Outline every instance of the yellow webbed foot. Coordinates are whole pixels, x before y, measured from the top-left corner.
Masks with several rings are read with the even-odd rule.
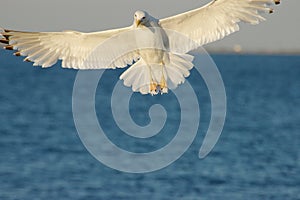
[[[153,97],[153,95],[157,95],[158,93],[158,84],[152,80],[150,83],[150,93]]]

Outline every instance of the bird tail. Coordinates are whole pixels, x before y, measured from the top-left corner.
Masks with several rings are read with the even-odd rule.
[[[150,75],[147,65],[143,60],[144,59],[140,59],[136,62],[125,71],[120,77],[121,80],[124,80],[124,85],[130,87],[132,87],[132,90],[135,92],[139,92],[143,94],[148,94],[149,92],[149,87],[151,78]]]
[[[192,62],[194,58],[193,56],[186,54],[182,54],[168,53],[167,56],[162,63],[158,64],[147,64],[142,58],[135,63],[120,76],[120,80],[124,80],[124,85],[132,88],[133,92],[139,92],[143,94],[148,94],[155,95],[159,93],[168,93],[168,89],[175,89],[179,85],[185,82],[185,78],[186,78],[190,75],[190,71],[194,66]]]
[[[184,83],[186,78],[190,75],[190,71],[193,67],[194,65],[192,62],[194,58],[194,56],[187,54],[181,54],[169,53],[169,58],[170,62],[166,64],[165,65],[166,74],[168,79],[167,84],[168,84],[168,88],[173,89],[177,88],[177,86]]]

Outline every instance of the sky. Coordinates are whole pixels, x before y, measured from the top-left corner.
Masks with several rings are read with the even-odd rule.
[[[197,8],[211,1],[209,0],[155,0],[151,1],[133,0],[86,0],[82,1],[66,0],[40,0],[6,1],[2,0],[0,11],[0,27],[17,30],[38,31],[51,31],[74,30],[86,32],[103,30],[131,25],[133,21],[133,15],[136,10],[144,10],[156,18],[161,18],[171,16],[186,11]],[[239,44],[243,50],[258,52],[262,51],[275,52],[300,52],[300,0],[282,0],[281,6],[274,6],[276,13],[263,15],[268,19],[258,25],[254,26],[242,23],[240,32],[235,33],[220,41],[207,45],[205,48],[219,50],[230,49]]]

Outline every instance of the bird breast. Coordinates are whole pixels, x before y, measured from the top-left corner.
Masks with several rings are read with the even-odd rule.
[[[159,28],[151,27],[144,27],[146,26],[139,28],[136,32],[136,40],[137,46],[139,49],[139,53],[142,58],[145,62],[149,64],[151,63],[158,64],[163,63],[163,60],[166,55],[166,51],[167,49],[164,44],[163,40],[163,36],[161,31]]]

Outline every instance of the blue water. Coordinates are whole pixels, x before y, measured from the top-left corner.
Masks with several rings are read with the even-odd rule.
[[[200,128],[196,139],[186,153],[175,163],[159,171],[146,174],[132,174],[120,172],[106,167],[89,154],[78,137],[72,117],[72,89],[76,74],[75,70],[62,69],[58,66],[44,70],[26,63],[6,52],[0,50],[0,196],[0,200],[69,199],[75,200],[114,199],[185,199],[189,200],[200,199],[215,199],[246,200],[261,199],[284,200],[300,199],[300,152],[300,56],[294,56],[214,55],[213,57],[222,75],[227,92],[228,108],[226,123],[219,141],[211,154],[203,160],[198,160],[198,152],[210,119],[210,106],[209,95],[204,84],[194,70],[189,79],[200,95],[201,119]],[[137,124],[144,125],[150,122],[147,116],[147,109],[141,102],[146,104],[161,102],[165,105],[171,119],[161,133],[148,141],[133,141],[116,130],[109,107],[110,101],[97,106],[97,113],[102,125],[110,138],[121,147],[132,151],[143,152],[154,151],[153,147],[160,148],[169,142],[174,136],[171,130],[178,128],[178,105],[171,94],[164,96],[153,97],[149,96],[143,97],[136,93],[134,102],[140,102],[132,111],[133,118]],[[102,89],[97,95],[96,102],[106,100],[122,70],[106,71]]]

